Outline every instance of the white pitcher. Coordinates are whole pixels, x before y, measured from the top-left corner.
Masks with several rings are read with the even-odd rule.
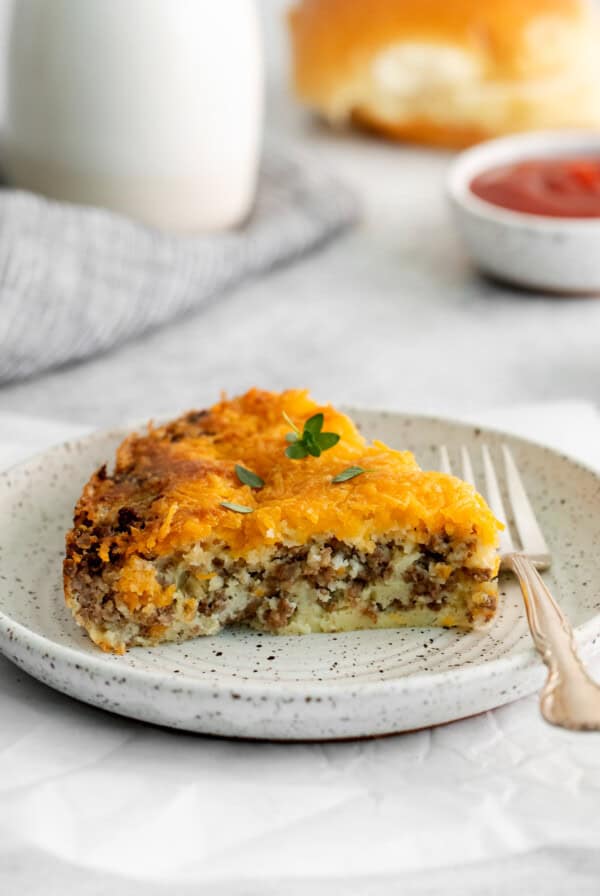
[[[257,13],[253,0],[14,0],[10,27],[4,140],[1,165],[15,185],[59,199],[105,206],[158,227],[189,232],[229,228],[243,220],[252,205],[256,181],[262,119],[262,61]]]

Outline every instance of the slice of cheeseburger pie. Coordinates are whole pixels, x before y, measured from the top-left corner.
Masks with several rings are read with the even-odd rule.
[[[469,484],[447,474],[421,471],[411,453],[393,450],[380,442],[368,443],[345,414],[315,403],[305,391],[268,392],[252,390],[237,399],[223,400],[207,411],[193,411],[168,424],[129,436],[118,449],[113,473],[102,467],[90,478],[75,509],[74,526],[68,534],[64,570],[65,598],[77,621],[101,649],[121,653],[129,647],[213,635],[224,627],[241,623],[269,633],[299,634],[408,626],[476,627],[493,617],[497,605],[498,523],[482,498]]]

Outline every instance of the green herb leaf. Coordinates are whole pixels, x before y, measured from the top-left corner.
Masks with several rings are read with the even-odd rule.
[[[359,466],[349,466],[331,479],[333,483],[341,483],[352,479],[362,474],[369,472],[371,472]]]
[[[220,506],[232,511],[243,514],[252,513],[253,509],[243,505],[226,501],[220,502]]]
[[[258,489],[262,488],[265,484],[264,480],[259,476],[241,465],[235,465],[235,472],[240,482],[251,487],[251,488]]]
[[[340,437],[337,433],[322,432],[324,417],[323,413],[318,413],[309,418],[304,424],[302,434],[297,428],[289,416],[284,412],[283,417],[293,428],[295,432],[286,434],[286,441],[290,443],[285,451],[286,456],[292,459],[302,459],[308,456],[319,457],[323,451],[330,449],[339,442]]]
[[[318,437],[318,444],[321,450],[324,451],[329,449],[336,445],[340,441],[340,436],[335,433],[326,432],[324,433],[320,433]]]
[[[287,447],[285,451],[285,455],[289,458],[294,459],[301,459],[306,457],[309,453],[302,440],[299,439],[295,442],[291,444]]]
[[[324,417],[323,413],[317,413],[308,419],[304,424],[304,430],[303,437],[308,433],[314,436],[318,436],[321,432],[324,421]]]

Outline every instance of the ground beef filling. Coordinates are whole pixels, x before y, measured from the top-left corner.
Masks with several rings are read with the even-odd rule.
[[[365,589],[390,581],[403,554],[401,546],[392,541],[378,544],[372,552],[361,552],[351,546],[333,539],[325,544],[296,547],[282,547],[272,556],[267,569],[253,569],[238,559],[228,564],[220,559],[213,561],[218,566],[219,582],[222,586],[204,592],[198,601],[198,612],[204,615],[225,614],[224,621],[229,623],[243,620],[255,615],[264,627],[275,630],[285,627],[293,618],[295,611],[294,593],[300,581],[313,588],[321,608],[332,612],[342,606],[360,605]],[[436,574],[440,563],[467,561],[475,546],[463,543],[456,545],[436,538],[434,542],[419,546],[419,555],[402,574],[402,581],[408,585],[408,596],[389,605],[402,610],[418,606],[438,611],[445,605],[447,596],[461,577],[479,582],[493,579],[493,570],[472,568],[462,563],[443,579]],[[249,590],[259,591],[260,598],[234,616],[227,615],[232,577]],[[384,608],[375,603],[360,608],[368,615],[373,616]]]
[[[319,604],[326,611],[334,611],[341,606],[362,606],[361,611],[373,617],[384,608],[376,603],[361,605],[365,589],[389,581],[406,555],[401,544],[391,541],[379,543],[372,552],[363,552],[335,538],[326,543],[277,548],[265,567],[251,567],[244,559],[228,557],[225,550],[213,558],[209,575],[197,576],[194,569],[180,569],[187,564],[182,555],[160,565],[159,578],[164,585],[175,583],[181,599],[197,601],[197,617],[218,617],[221,624],[229,624],[255,618],[266,628],[274,631],[283,628],[291,621],[296,609],[294,593],[301,581],[314,590]],[[467,565],[475,545],[436,537],[429,542],[418,546],[418,555],[400,575],[407,588],[401,599],[393,600],[388,606],[404,609],[419,606],[438,612],[461,577],[483,583],[493,578],[493,570],[473,568]],[[143,636],[156,624],[170,625],[176,604],[149,612],[129,614],[120,607],[114,586],[119,568],[101,562],[91,547],[78,565],[76,575],[81,617],[100,626],[136,621]],[[235,588],[248,596],[244,603],[231,599]],[[450,575],[439,576],[440,564],[452,564]]]

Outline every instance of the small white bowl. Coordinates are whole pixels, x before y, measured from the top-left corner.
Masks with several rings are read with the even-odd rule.
[[[587,293],[600,292],[600,218],[560,218],[523,213],[501,208],[474,195],[469,187],[474,177],[497,166],[529,159],[589,155],[600,155],[600,133],[577,131],[548,131],[512,136],[483,143],[462,153],[453,164],[448,175],[447,189],[457,226],[476,265],[486,274],[531,289],[548,292],[573,293]]]

